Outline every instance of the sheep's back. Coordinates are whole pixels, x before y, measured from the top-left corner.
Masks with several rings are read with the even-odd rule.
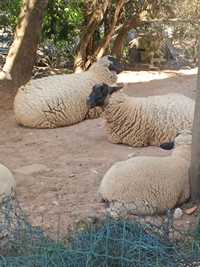
[[[145,99],[141,98],[128,97],[123,92],[119,92],[113,95],[109,101],[109,105],[105,109],[104,115],[106,119],[106,126],[109,138],[110,141],[114,143],[120,143],[127,144],[135,146],[144,146],[148,145],[147,134],[146,130],[147,124],[146,108]]]
[[[155,157],[136,157],[126,161],[115,163],[108,171],[103,178],[99,188],[99,192],[102,198],[111,202],[118,201],[128,205],[132,204],[133,209],[132,212],[136,214],[152,214],[156,212],[159,213],[163,212],[168,208],[172,208],[186,200],[189,196],[189,182],[188,173],[189,163],[183,159],[177,157],[175,161],[173,157],[165,157],[161,158]]]
[[[167,94],[169,95],[148,97],[147,100],[147,109],[149,128],[149,136],[153,138],[148,142],[152,145],[159,145],[165,142],[173,141],[178,132],[185,129],[191,129],[193,121],[194,113],[194,101],[186,96],[178,94]]]
[[[25,126],[39,128],[52,128],[62,126],[70,125],[83,120],[85,117],[87,112],[86,99],[91,90],[93,85],[97,82],[97,79],[92,72],[84,72],[83,73],[66,75],[57,75],[33,80],[19,89],[14,101],[14,110],[17,122]]]

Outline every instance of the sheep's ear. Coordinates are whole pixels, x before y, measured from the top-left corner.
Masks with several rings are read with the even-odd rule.
[[[119,84],[121,85],[114,86],[110,86],[109,89],[109,93],[110,95],[115,92],[118,91],[123,88],[123,84]]]

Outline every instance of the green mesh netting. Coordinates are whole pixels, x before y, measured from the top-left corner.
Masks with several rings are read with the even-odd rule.
[[[7,200],[2,206],[3,213],[1,214],[0,235],[0,267],[83,267],[144,267],[200,266],[200,228],[197,229],[194,236],[184,233],[177,239],[175,232],[169,234],[164,231],[165,227],[150,224],[132,220],[117,220],[109,218],[102,219],[99,223],[90,225],[84,230],[73,233],[67,243],[60,241],[55,241],[48,238],[42,230],[31,226],[18,205],[13,204],[12,200]]]

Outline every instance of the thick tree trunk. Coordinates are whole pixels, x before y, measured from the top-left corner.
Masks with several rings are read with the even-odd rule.
[[[121,29],[120,29],[118,34],[114,42],[112,50],[112,54],[116,56],[116,57],[120,59],[122,57],[124,45],[127,38],[127,35],[130,30],[137,27],[140,23],[140,21],[139,16],[134,16],[126,22],[124,24]]]
[[[125,0],[118,0],[116,4],[116,6],[114,16],[112,22],[112,23],[109,30],[106,35],[102,41],[100,45],[97,49],[95,53],[95,57],[98,59],[102,57],[104,54],[109,45],[113,35],[115,32],[115,28],[119,19],[120,13],[125,3]]]
[[[16,88],[27,82],[31,78],[33,66],[34,65],[39,37],[41,31],[43,18],[46,6],[47,6],[48,0],[24,0],[23,2],[18,24],[16,28],[14,41],[9,51],[3,70],[0,74],[0,88],[8,87],[11,88]]]
[[[196,97],[195,112],[194,117],[193,128],[192,153],[191,162],[190,173],[191,195],[192,199],[195,200],[200,200],[200,43],[199,41],[198,60],[198,73],[197,86]]]
[[[108,0],[103,0],[101,1],[95,1],[93,9],[93,12],[91,12],[91,16],[88,23],[86,28],[82,36],[78,47],[74,65],[75,72],[80,72],[84,70],[85,68],[85,63],[87,60],[87,55],[88,46],[90,46],[92,37],[97,28],[103,19],[105,13],[109,5],[110,1]]]

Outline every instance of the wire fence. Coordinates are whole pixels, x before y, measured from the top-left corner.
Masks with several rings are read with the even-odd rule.
[[[0,223],[0,267],[101,267],[181,267],[200,266],[200,225],[193,233],[177,232],[173,229],[169,230],[165,225],[157,225],[128,219],[115,219],[108,217],[100,220],[95,223],[88,224],[84,229],[77,230],[69,235],[67,240],[53,240],[46,235],[40,228],[32,226],[18,204],[11,199],[8,199],[1,204]]]

